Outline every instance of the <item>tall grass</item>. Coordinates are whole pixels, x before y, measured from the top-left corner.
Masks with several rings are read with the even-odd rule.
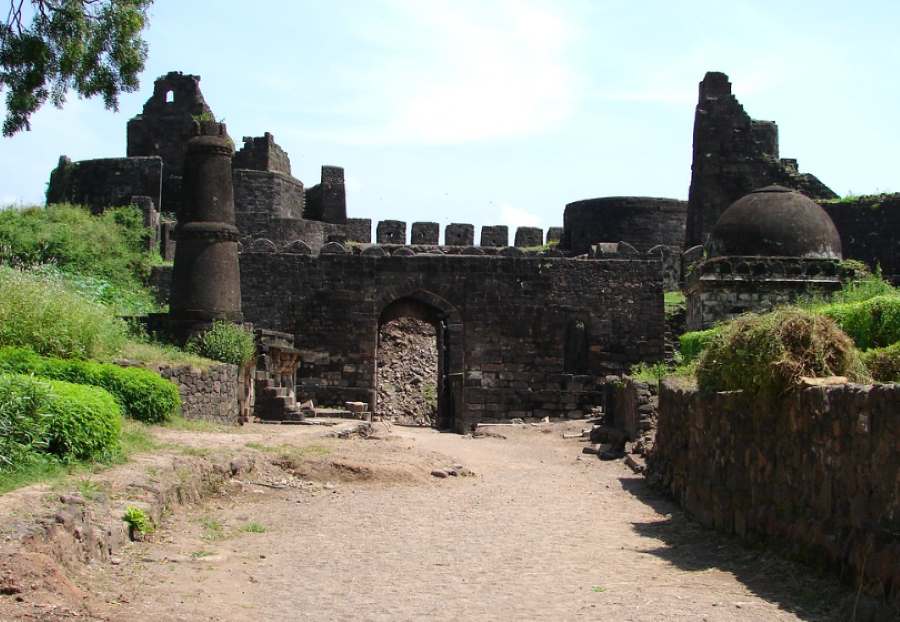
[[[118,352],[126,341],[128,327],[109,307],[86,299],[62,281],[44,279],[41,275],[0,265],[0,346],[10,345],[30,348],[40,354],[65,358],[106,358]]]
[[[52,263],[67,272],[100,277],[118,284],[129,284],[147,276],[153,261],[152,255],[144,249],[144,242],[149,233],[143,225],[143,216],[135,207],[111,208],[99,215],[92,215],[87,208],[62,204],[45,207],[12,208],[0,209],[0,261],[9,265],[27,267]]]

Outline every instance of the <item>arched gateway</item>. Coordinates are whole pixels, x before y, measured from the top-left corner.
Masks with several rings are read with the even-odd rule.
[[[443,430],[457,430],[457,421],[463,421],[457,410],[463,403],[463,328],[462,319],[457,309],[441,297],[427,291],[419,290],[395,299],[384,306],[379,316],[379,328],[395,319],[410,317],[427,323],[434,327],[437,341],[438,364],[437,383],[437,414],[436,427]],[[377,403],[372,405],[373,410],[377,410]],[[373,378],[373,387],[377,383]]]
[[[317,405],[334,405],[357,400],[374,405],[377,400],[377,357],[380,325],[406,315],[431,323],[440,335],[439,426],[465,433],[477,422],[503,422],[514,418],[581,417],[602,400],[604,375],[624,371],[640,360],[660,360],[664,351],[664,320],[659,256],[635,254],[615,259],[575,259],[535,256],[385,253],[371,250],[313,255],[255,251],[251,244],[240,257],[242,302],[245,318],[257,326],[292,334],[301,360],[296,386],[299,399],[313,399]]]

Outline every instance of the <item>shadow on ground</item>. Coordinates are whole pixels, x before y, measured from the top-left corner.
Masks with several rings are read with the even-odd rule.
[[[752,547],[733,537],[713,531],[692,520],[672,501],[649,486],[643,477],[619,478],[623,489],[668,518],[650,523],[633,523],[633,529],[642,535],[660,540],[664,544],[658,548],[647,551],[686,571],[702,571],[713,568],[732,574],[751,591],[782,609],[810,622],[853,620],[859,622],[896,620],[896,612],[887,611],[875,600],[864,598],[857,599],[857,594],[833,575],[821,573],[814,569],[790,560],[774,551]]]

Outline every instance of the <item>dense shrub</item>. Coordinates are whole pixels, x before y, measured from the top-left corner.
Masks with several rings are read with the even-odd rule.
[[[866,350],[870,348],[888,346],[900,340],[900,297],[893,295],[881,295],[863,301],[831,304],[820,307],[816,311],[834,320],[853,340],[860,349]]]
[[[241,326],[232,323],[216,321],[209,330],[191,339],[187,345],[188,351],[211,359],[240,366],[252,360],[255,355],[255,343],[253,333]]]
[[[105,389],[115,397],[128,417],[148,423],[156,423],[166,421],[180,409],[180,397],[177,387],[171,382],[162,378],[155,372],[140,368],[125,368],[110,364],[79,360],[70,360],[42,357],[27,349],[6,347],[0,349],[0,372],[28,374],[79,384],[93,385]]]
[[[0,375],[0,471],[23,466],[31,463],[38,453],[47,450],[47,432],[49,425],[49,417],[44,407],[49,395],[49,386],[29,377]]]
[[[113,455],[119,448],[119,439],[121,427],[121,409],[116,400],[106,391],[98,387],[75,384],[49,379],[50,395],[46,405],[49,418],[48,439],[48,450],[64,460],[104,459]]]
[[[81,358],[102,358],[118,351],[126,340],[127,328],[124,322],[116,317],[110,308],[90,301],[59,281],[47,280],[39,274],[0,266],[0,347],[6,345],[27,347],[46,355]]]
[[[679,337],[680,348],[679,349],[684,363],[689,363],[698,358],[704,349],[721,331],[721,327],[716,327],[705,330],[690,332],[684,334]]]
[[[875,348],[863,353],[863,360],[867,368],[873,379],[882,382],[900,382],[900,342],[884,348]]]
[[[106,391],[100,388],[20,375],[0,374],[0,428],[4,432],[0,437],[0,448],[5,459],[0,462],[0,470],[21,468],[43,453],[50,453],[64,461],[107,458],[118,452],[121,423],[121,410],[115,399]]]
[[[766,398],[777,397],[799,382],[801,377],[846,376],[853,380],[865,380],[867,375],[853,342],[831,319],[794,308],[784,308],[768,314],[743,316],[724,326],[707,346],[700,358],[697,369],[697,381],[700,389],[706,391],[742,390]]]
[[[9,208],[0,210],[0,262],[15,266],[33,266],[43,264],[54,264],[69,272],[103,277],[115,283],[131,283],[146,276],[149,272],[152,260],[151,255],[142,248],[148,232],[143,225],[143,215],[133,207],[108,209],[102,214],[93,216],[87,208],[69,205],[51,205],[47,207]]]

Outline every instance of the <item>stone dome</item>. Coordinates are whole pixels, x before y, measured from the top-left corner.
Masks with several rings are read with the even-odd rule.
[[[784,187],[775,185],[755,190],[736,201],[726,209],[713,228],[708,243],[709,256],[774,256],[841,260],[842,248],[838,231],[828,214],[816,203],[804,195]]]

